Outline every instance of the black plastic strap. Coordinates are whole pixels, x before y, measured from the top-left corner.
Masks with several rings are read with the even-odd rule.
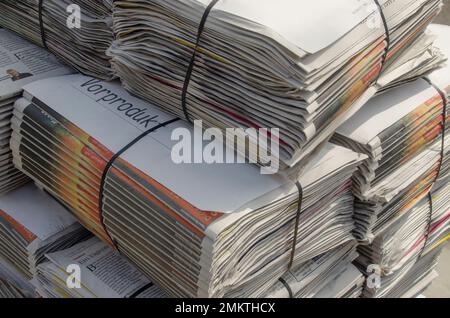
[[[101,180],[100,184],[99,199],[99,207],[100,221],[103,227],[104,231],[108,236],[111,241],[117,249],[117,244],[115,240],[114,241],[108,231],[104,222],[103,207],[104,189],[107,176],[111,168],[116,160],[124,153],[141,140],[149,134],[180,120],[180,119],[176,118],[171,120],[170,120],[160,124],[144,132],[129,143],[114,155],[109,161],[105,167]]]
[[[212,0],[210,4],[207,7],[203,15],[198,28],[197,37],[195,46],[193,54],[186,72],[185,80],[181,97],[182,108],[187,121],[192,122],[189,116],[187,108],[187,96],[188,90],[192,75],[201,39],[204,29],[205,25],[210,13],[213,8],[220,0]]]
[[[428,220],[427,229],[425,235],[425,241],[421,251],[419,255],[419,259],[422,258],[423,254],[425,251],[431,232],[432,225],[433,207],[433,201],[432,194],[431,190],[428,194],[429,208]]]
[[[380,3],[379,0],[374,0],[375,3],[379,10],[380,14],[384,27],[385,30],[386,44],[385,52],[382,57],[382,61],[381,65],[380,74],[380,76],[384,68],[388,53],[389,53],[390,48],[391,44],[390,33],[386,17],[384,13],[383,8]]]
[[[287,290],[289,294],[289,298],[294,298],[293,292],[290,286],[284,279],[285,278],[280,277],[279,280],[284,286]]]
[[[296,182],[296,185],[298,189],[298,193],[299,197],[297,212],[296,216],[294,232],[293,244],[291,254],[290,261],[288,266],[288,270],[291,270],[294,262],[296,251],[298,235],[299,226],[300,218],[302,212],[303,196],[303,188],[300,182]]]
[[[150,283],[144,286],[128,297],[131,298],[136,298],[142,293],[148,289],[154,286],[154,285],[151,281]]]
[[[297,243],[299,226],[300,222],[300,217],[302,212],[303,198],[303,188],[300,182],[298,181],[297,180],[296,184],[298,191],[298,197],[299,197],[297,210],[294,230],[294,234],[291,253],[290,259],[288,267],[288,272],[292,269],[295,258],[296,252]],[[294,298],[294,296],[291,288],[287,282],[281,277],[279,280],[285,287],[287,289],[290,298]]]
[[[41,40],[42,44],[45,49],[48,49],[47,42],[46,43],[45,29],[43,17],[43,12],[44,8],[43,4],[44,0],[39,0],[38,7],[38,12],[39,24],[40,28]]]

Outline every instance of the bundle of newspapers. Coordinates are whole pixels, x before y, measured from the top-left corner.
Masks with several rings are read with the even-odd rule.
[[[37,297],[37,295],[34,287],[28,279],[13,265],[0,256],[0,298],[33,298]]]
[[[43,49],[31,44],[10,32],[0,28],[0,195],[14,189],[29,181],[27,177],[14,168],[12,161],[12,154],[9,146],[11,133],[11,125],[10,120],[12,116],[14,102],[18,97],[22,95],[22,89],[23,85],[39,79],[60,75],[69,74],[69,70],[58,63],[55,57],[47,53]]]
[[[157,108],[130,95],[117,83],[107,83],[78,74],[35,82],[25,87],[24,97],[16,102],[14,109],[12,147],[15,165],[67,206],[89,230],[116,248],[171,296],[236,297],[260,297],[286,272],[353,239],[353,196],[351,190],[351,177],[357,166],[366,157],[342,147],[327,144],[309,164],[295,182],[281,175],[263,174],[257,165],[235,164],[178,162],[178,149],[189,139],[185,151],[193,149],[191,142],[201,142],[193,148],[208,149],[223,150],[224,157],[236,155],[219,138],[204,140],[202,131],[161,111]],[[186,137],[176,140],[177,134]]]
[[[332,141],[366,154],[370,157],[359,168],[354,177],[354,192],[357,197],[355,208],[355,216],[357,227],[355,234],[361,242],[371,242],[375,236],[389,226],[401,215],[424,197],[438,178],[447,177],[449,169],[447,157],[450,151],[450,135],[444,134],[443,119],[448,117],[449,112],[444,113],[446,100],[440,95],[440,90],[430,84],[429,80],[421,79],[388,91],[370,101],[350,120],[338,129]]]
[[[114,15],[113,20],[115,39],[109,52],[114,69],[128,91],[190,122],[201,119],[205,126],[224,129],[231,127],[248,128],[280,128],[279,134],[270,141],[280,147],[279,157],[284,167],[294,165],[311,154],[333,134],[334,130],[359,109],[379,88],[420,74],[440,65],[440,55],[432,46],[433,39],[423,32],[426,27],[439,11],[442,4],[440,0],[422,0],[376,1],[372,0],[304,1],[292,0],[270,1],[249,0],[245,1],[177,0],[172,1],[154,0],[114,1]],[[259,165],[268,164],[264,153],[257,152]],[[246,134],[249,144],[258,144],[257,137]],[[251,157],[252,148],[241,155]]]
[[[31,280],[35,274],[37,265],[45,260],[45,254],[51,252],[67,248],[91,235],[88,231],[84,229],[66,209],[47,194],[33,185],[29,184],[0,197],[0,258],[2,265],[6,270],[0,271],[0,273],[14,273],[0,278],[7,282],[21,281],[21,284],[16,286],[17,289],[25,289],[27,282]]]
[[[358,266],[365,272],[368,267],[372,264],[378,264],[381,276],[381,289],[371,288],[366,288],[365,294],[372,297],[382,295],[397,287],[398,282],[413,268],[418,260],[439,249],[442,244],[447,240],[450,234],[450,184],[447,183],[435,188],[430,196],[425,198],[409,211],[389,227],[376,237],[372,244],[367,246],[361,246],[359,249],[361,255],[357,261]],[[430,268],[424,268],[427,272]],[[422,283],[420,279],[416,283]]]
[[[270,298],[357,298],[361,295],[365,281],[365,277],[362,274],[352,263],[358,255],[356,252],[356,244],[353,240],[343,245],[306,262],[284,275],[265,293],[263,297]]]
[[[334,142],[367,154],[369,158],[360,167],[354,177],[354,191],[357,198],[355,213],[357,225],[356,235],[361,241],[370,244],[360,246],[358,250],[361,255],[356,262],[361,271],[368,274],[368,281],[363,296],[368,297],[414,297],[430,284],[436,276],[435,269],[441,245],[450,238],[450,216],[449,153],[450,137],[447,133],[449,128],[449,115],[450,77],[449,66],[418,80],[390,90],[373,99],[345,124],[341,127],[333,138]],[[430,28],[438,37],[436,43],[444,52],[449,53],[450,27],[434,26]],[[373,284],[379,276],[378,284]]]
[[[436,269],[440,252],[440,248],[431,252],[418,260],[412,260],[406,264],[399,270],[390,275],[382,275],[377,278],[373,278],[374,283],[373,288],[365,288],[362,297],[371,298],[415,298],[424,292],[438,276]],[[372,286],[369,281],[369,286]]]
[[[26,295],[19,289],[13,285],[11,283],[0,278],[0,298],[26,298]]]
[[[128,261],[109,246],[98,239],[94,237],[79,243],[66,250],[60,250],[46,255],[48,261],[38,265],[36,277],[33,282],[41,296],[47,298],[160,298],[165,297],[165,293],[151,282]],[[70,279],[71,272],[67,273],[67,268],[79,268],[79,278]]]
[[[113,39],[112,24],[112,0],[88,0],[47,0],[43,1],[37,0],[18,1],[14,0],[1,0],[0,5],[0,26],[11,30],[31,41],[48,49],[66,63],[82,73],[104,79],[111,79],[113,75],[109,59],[105,54]]]
[[[354,192],[357,198],[355,209],[355,217],[357,225],[356,237],[363,242],[371,242],[377,234],[387,228],[401,215],[426,196],[433,184],[447,180],[450,172],[450,134],[446,133],[449,129],[450,68],[448,66],[423,78],[387,91],[374,98],[341,127],[333,137],[333,142],[365,154],[369,157],[359,168],[354,177]],[[449,27],[442,27],[438,33],[440,49],[450,54],[449,38],[450,32]]]

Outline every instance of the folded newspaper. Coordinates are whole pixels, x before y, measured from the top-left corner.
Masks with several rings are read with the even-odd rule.
[[[361,255],[357,262],[361,264],[362,267],[366,267],[371,264],[378,264],[381,268],[383,275],[389,275],[403,267],[407,263],[425,255],[440,246],[449,238],[450,232],[450,184],[447,183],[440,188],[434,190],[430,197],[425,198],[388,227],[378,234],[371,245],[363,246],[358,247]]]
[[[9,282],[0,278],[0,299],[3,298],[28,298],[25,293]]]
[[[438,258],[440,254],[440,249],[437,249],[421,258],[416,263],[416,260],[412,260],[407,264],[393,274],[388,276],[382,275],[380,281],[379,288],[365,288],[362,295],[363,298],[414,298],[423,293],[438,276],[436,269],[438,262]]]
[[[355,208],[355,216],[357,227],[355,234],[360,241],[371,242],[375,236],[423,198],[429,191],[432,185],[438,182],[448,182],[450,175],[450,123],[449,119],[450,111],[450,66],[430,73],[427,78],[423,78],[388,91],[374,98],[368,103],[354,116],[338,129],[332,140],[336,143],[366,154],[370,157],[359,168],[354,178],[354,192],[358,199]],[[437,36],[436,44],[446,55],[450,56],[450,27],[433,25],[429,28]],[[443,130],[444,110],[446,110],[446,128]]]
[[[375,273],[368,271],[373,264],[377,266],[375,270],[380,279],[379,286],[366,284],[363,293],[363,297],[402,297],[409,298],[421,293],[437,276],[435,270],[439,254],[444,243],[450,239],[450,183],[440,183],[433,188],[433,193],[421,201],[395,221],[378,233],[372,244],[366,246],[362,245],[357,249],[361,256],[354,262],[362,272],[369,276],[368,280],[373,280],[370,276]]]
[[[444,123],[444,111],[448,106],[450,87],[450,72],[448,67],[434,72],[424,81],[420,80],[394,90],[394,96],[384,95],[385,101],[372,106],[378,108],[371,117],[372,124],[365,127],[353,123],[354,130],[349,125],[339,132],[346,130],[346,134],[337,138],[342,142],[353,143],[358,131],[373,135],[377,134],[375,121],[396,123],[398,117],[392,109],[408,111],[408,105],[423,104],[403,117],[402,124],[395,129],[390,128],[381,134],[385,137],[368,143],[359,139],[360,147],[372,152],[371,158],[382,158],[386,156],[392,158],[400,153],[404,158],[399,161],[391,160],[392,169],[380,176],[379,180],[391,180],[384,185],[385,193],[393,192],[393,203],[389,203],[377,217],[371,229],[371,234],[374,238],[370,245],[362,245],[357,249],[361,256],[355,261],[361,271],[370,275],[363,294],[364,297],[414,297],[422,292],[437,276],[435,269],[442,245],[450,238],[450,186],[448,138],[448,122]],[[396,193],[401,176],[398,172],[408,165],[408,153],[424,153],[431,149],[439,156],[438,165],[432,169],[433,175],[425,174],[419,177],[415,176],[410,178],[416,192],[411,190],[405,195]],[[450,54],[450,27],[433,25],[429,28],[438,36],[436,43],[446,54]],[[385,145],[390,137],[396,145],[406,144],[403,150],[395,152],[392,156],[384,150],[377,152],[374,144]],[[362,190],[361,181],[356,191],[360,197],[371,191],[370,187],[377,182],[376,178],[365,178],[366,190]],[[421,171],[427,170],[428,160],[435,166],[434,159],[417,160],[414,167],[407,172],[414,175],[414,169]],[[378,268],[376,273],[381,279],[378,286],[369,284],[374,273],[368,270],[374,263]],[[356,209],[357,219],[362,220],[363,202]],[[367,166],[358,172],[358,180],[364,180],[361,176],[371,170]],[[441,110],[429,108],[437,102],[442,104]],[[436,134],[440,135],[438,148],[433,140]],[[377,174],[382,166],[377,164],[373,171]],[[367,211],[365,221],[369,219],[370,212]],[[440,95],[432,97],[432,90]],[[374,190],[371,194],[384,193]],[[390,103],[396,105],[382,108]],[[364,121],[361,116],[359,120]]]
[[[50,261],[40,264],[37,268],[37,275],[33,282],[41,296],[47,298],[160,298],[165,297],[165,293],[151,282],[128,261],[109,246],[98,239],[94,237],[77,244],[68,249],[50,253],[45,256]],[[72,282],[67,269],[76,266],[80,267],[79,278]],[[73,288],[68,288],[68,281],[73,283]]]
[[[358,298],[362,292],[362,288],[365,281],[364,276],[352,263],[358,255],[356,252],[356,243],[351,241],[333,250],[308,261],[291,271],[287,273],[265,293],[264,297],[269,298]]]
[[[67,248],[91,235],[88,231],[84,229],[66,209],[48,195],[31,184],[29,184],[0,197],[0,258],[5,268],[14,268],[16,274],[11,277],[21,277],[23,282],[31,280],[36,271],[36,266],[45,260],[45,254],[62,249]]]
[[[0,256],[0,298],[33,298],[37,297],[37,295],[34,287],[28,279],[13,265]]]
[[[113,75],[109,59],[105,53],[113,40],[112,25],[112,0],[47,0],[43,1],[37,0],[1,0],[0,5],[0,25],[17,33],[36,44],[46,47],[63,61],[82,73],[104,79],[112,79]],[[42,11],[38,10],[42,2]]]
[[[84,225],[99,237],[115,246],[156,283],[172,296],[217,297],[233,295],[258,297],[287,271],[291,262],[293,267],[324,253],[352,239],[353,221],[353,198],[350,179],[357,166],[365,157],[344,148],[328,144],[300,177],[297,184],[282,175],[262,175],[258,166],[247,164],[205,164],[176,163],[171,154],[177,143],[172,137],[175,130],[181,131],[197,140],[202,140],[202,132],[162,112],[158,108],[131,96],[116,83],[108,83],[79,75],[72,75],[42,81],[28,85],[25,89],[24,98],[16,102],[14,111],[12,146],[15,165],[69,207]],[[159,127],[129,148],[130,142],[153,127]],[[230,150],[217,140],[213,140],[214,149]],[[297,220],[300,227],[295,232]]]
[[[12,116],[13,105],[17,98],[22,95],[22,87],[26,84],[30,83],[36,80],[60,75],[69,74],[70,70],[64,67],[57,62],[56,58],[42,49],[26,41],[6,30],[0,28],[0,195],[19,187],[30,180],[26,176],[14,168],[12,161],[12,154],[9,146],[11,133],[11,125],[10,120]]]
[[[417,76],[440,65],[440,55],[432,46],[433,39],[423,31],[439,11],[442,4],[441,0],[382,0],[379,8],[374,0],[299,1],[295,0],[270,1],[248,0],[244,2],[200,0],[131,0],[114,2],[114,30],[116,39],[109,51],[114,69],[129,91],[178,116],[192,122],[201,118],[205,126],[224,129],[231,127],[250,128],[280,128],[280,136],[271,140],[280,147],[279,157],[284,166],[292,166],[311,154],[333,134],[334,130],[353,114],[382,86]],[[263,153],[257,153],[259,164],[264,165],[268,160]],[[257,138],[247,135],[248,143],[258,145]],[[240,154],[249,158],[249,153]]]
[[[447,102],[450,95],[450,81],[442,88],[433,86],[429,79],[419,79],[413,82],[403,85],[388,91],[374,98],[368,103],[353,117],[338,129],[332,141],[338,144],[366,154],[369,158],[359,168],[354,177],[354,192],[357,198],[355,213],[357,228],[356,234],[358,239],[370,242],[374,237],[374,232],[390,223],[424,197],[438,178],[445,178],[449,176],[450,135],[445,133],[449,128],[450,111]],[[446,131],[443,126],[444,115],[446,119]]]

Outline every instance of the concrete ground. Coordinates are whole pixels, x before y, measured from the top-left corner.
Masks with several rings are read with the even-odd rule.
[[[437,18],[436,23],[445,24],[450,25],[450,0],[444,0],[445,5],[444,8],[444,9],[440,16]]]
[[[450,298],[450,243],[447,243],[440,258],[438,268],[439,278],[435,280],[428,290],[425,292],[425,296],[429,298]],[[436,23],[445,24],[450,25],[450,0],[444,0],[445,4],[444,10],[441,15],[436,21]]]
[[[450,244],[447,243],[439,260],[438,266],[438,270],[439,276],[426,291],[424,294],[428,298],[450,298]]]

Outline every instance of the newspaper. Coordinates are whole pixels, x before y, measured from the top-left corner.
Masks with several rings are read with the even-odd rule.
[[[358,255],[355,251],[356,249],[356,243],[351,241],[333,250],[308,261],[287,273],[273,286],[268,290],[264,297],[271,298],[287,298],[291,297],[302,298],[342,298],[347,296],[357,298],[362,291],[362,285],[364,281],[363,276],[351,263]]]
[[[177,164],[171,156],[176,141],[171,138],[173,130],[182,128],[196,139],[202,133],[183,121],[172,121],[173,117],[155,107],[130,95],[116,83],[108,83],[78,75],[39,81],[26,87],[24,97],[16,103],[14,112],[12,145],[15,165],[48,191],[65,203],[84,225],[104,241],[116,243],[120,252],[135,263],[143,272],[172,296],[210,297],[235,296],[247,297],[261,294],[286,272],[293,246],[294,232],[299,200],[299,188],[291,179],[280,175],[263,175],[257,166],[246,164]],[[341,147],[327,144],[298,179],[303,189],[302,212],[300,217],[294,265],[300,264],[352,239],[353,222],[352,215],[353,198],[350,179],[357,166],[365,157]],[[101,179],[108,161],[120,150],[145,131],[164,122],[169,124],[147,135],[118,158],[106,175],[101,210],[98,205]],[[143,123],[135,120],[124,110],[123,103],[130,109],[138,109],[143,117],[154,119]],[[217,140],[216,148],[231,151]]]
[[[38,266],[37,275],[34,281],[35,286],[40,294],[45,297],[66,298],[158,298],[165,297],[165,294],[123,257],[106,244],[102,242],[97,238],[92,238],[68,249],[55,252],[46,255],[49,261]],[[70,279],[67,269],[72,268],[77,265],[80,269],[79,276],[79,282],[76,278],[74,282],[80,285],[73,288],[69,288],[67,283]]]
[[[33,286],[27,279],[24,275],[5,259],[0,256],[0,298],[35,298],[36,296],[35,288]]]
[[[393,88],[374,98],[340,128],[332,138],[332,142],[367,155],[369,159],[365,160],[354,176],[354,192],[357,198],[355,209],[355,216],[357,227],[355,234],[360,241],[370,243],[378,231],[392,223],[427,195],[431,188],[437,182],[448,182],[450,177],[450,136],[447,132],[450,126],[450,112],[448,103],[450,94],[450,83],[443,78],[432,83],[437,77],[433,72],[428,79],[421,79]],[[446,127],[443,131],[444,109],[446,109]]]
[[[426,80],[421,79],[383,94],[364,114],[360,114],[340,129],[335,140],[359,147],[370,153],[370,158],[357,173],[356,193],[360,198],[366,193],[366,202],[360,201],[356,203],[355,212],[357,227],[356,235],[368,243],[357,248],[360,255],[355,263],[363,273],[369,274],[368,269],[375,264],[381,280],[378,286],[373,284],[364,287],[363,297],[414,297],[421,293],[437,276],[435,269],[442,245],[450,239],[450,189],[449,158],[448,113],[448,98],[450,94],[450,75],[448,66],[430,74]],[[450,26],[431,26],[430,28],[437,36],[436,43],[444,53],[449,54]],[[389,202],[380,206],[369,202],[383,195]],[[404,182],[410,182],[407,190],[396,189]]]
[[[0,278],[0,299],[3,298],[26,298],[26,294],[15,286],[11,284],[11,283]]]
[[[36,272],[36,266],[43,261],[45,253],[66,248],[88,237],[90,233],[83,228],[70,213],[48,195],[31,184],[29,184],[0,197],[0,234],[2,238],[0,245],[0,255],[2,260],[13,266],[25,281],[30,280]]]
[[[12,156],[9,145],[11,133],[11,125],[10,120],[12,116],[13,105],[15,101],[22,93],[22,87],[27,84],[40,79],[68,74],[71,74],[70,70],[60,64],[55,57],[38,47],[31,44],[10,32],[0,28],[0,195],[17,188],[30,180],[13,167]]]
[[[364,289],[362,297],[365,298],[415,298],[425,290],[438,276],[436,269],[438,262],[438,258],[440,254],[440,250],[435,250],[434,252],[427,255],[417,261],[413,260],[403,267],[393,275],[385,276],[381,276],[380,289]]]
[[[42,30],[39,15],[39,0],[18,1],[12,0],[5,0],[0,2],[0,25],[15,32],[34,43],[45,47],[67,64],[85,74],[105,79],[110,79],[114,77],[109,60],[105,53],[113,40],[112,23],[112,1],[108,0],[103,1],[91,0],[87,1],[59,0],[47,0],[42,2]]]
[[[115,1],[113,22],[116,39],[108,52],[112,59],[113,68],[130,92],[189,122],[200,118],[206,127],[225,129],[231,127],[251,128],[258,127],[281,129],[279,140],[273,140],[280,148],[279,158],[284,168],[291,167],[310,157],[332,134],[383,86],[400,83],[442,65],[441,56],[432,46],[432,39],[422,31],[439,11],[442,2],[438,0],[416,0],[380,1],[389,30],[384,29],[379,9],[373,0],[305,1],[284,0],[275,2],[247,1],[243,2],[219,1],[210,11],[198,45],[197,38],[200,21],[211,0],[168,1],[154,0]],[[260,159],[258,163],[265,163],[268,159],[264,154],[253,152]],[[192,73],[188,72],[194,49],[196,53]],[[258,145],[258,140],[252,136],[247,136],[249,144]],[[385,34],[389,34],[389,49]]]

